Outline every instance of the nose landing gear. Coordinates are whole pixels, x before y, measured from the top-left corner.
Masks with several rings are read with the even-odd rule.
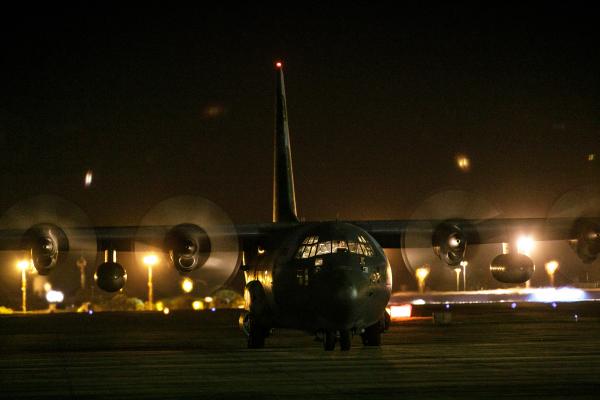
[[[334,351],[336,343],[339,339],[340,349],[342,351],[350,351],[351,345],[352,333],[348,330],[342,330],[340,331],[326,331],[323,336],[323,343],[325,351]]]

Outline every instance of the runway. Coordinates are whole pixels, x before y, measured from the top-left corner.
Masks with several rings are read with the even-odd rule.
[[[556,309],[543,305],[516,308],[483,306],[454,309],[450,325],[434,325],[431,319],[422,318],[395,324],[384,336],[382,348],[362,348],[359,338],[354,338],[352,351],[345,353],[338,351],[326,353],[314,338],[295,331],[276,331],[264,350],[245,349],[245,339],[237,326],[238,311],[153,313],[124,313],[68,314],[0,317],[0,397],[4,399],[61,398],[117,398],[282,399],[321,399],[504,398],[597,398],[600,390],[600,312],[596,303],[560,304]],[[423,307],[417,312],[426,316],[431,310]]]

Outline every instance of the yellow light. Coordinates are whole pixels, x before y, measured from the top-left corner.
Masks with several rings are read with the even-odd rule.
[[[193,281],[189,278],[184,278],[181,284],[182,290],[186,293],[190,293],[193,289],[194,286]]]
[[[204,305],[203,305],[202,301],[197,300],[192,303],[192,308],[197,311],[200,310],[204,309]]]
[[[420,280],[424,281],[428,276],[430,272],[429,268],[425,267],[421,267],[416,270],[416,276],[418,280]]]
[[[396,306],[391,306],[390,309],[390,314],[391,320],[399,320],[403,319],[410,318],[412,314],[412,305],[408,304],[404,305]]]
[[[430,272],[430,269],[427,265],[416,269],[415,274],[418,281],[419,292],[421,293],[424,292],[425,286],[425,281],[428,276]]]
[[[211,303],[213,300],[213,298],[209,296],[208,296],[204,298],[204,302],[207,303]]]
[[[559,266],[559,264],[557,261],[553,260],[550,261],[545,264],[545,267],[546,271],[549,275],[553,275],[555,273]]]
[[[30,267],[31,263],[31,261],[29,260],[19,260],[17,263],[17,268],[21,271],[25,271]]]
[[[161,311],[163,311],[165,307],[164,308],[164,303],[160,301],[155,304],[155,306],[156,310],[160,312]]]
[[[587,160],[590,161],[594,161],[595,159],[595,155],[594,153],[590,153],[589,155],[588,153]]]
[[[529,236],[522,236],[518,238],[517,243],[517,252],[525,255],[530,256],[533,249],[535,245],[535,242],[533,238]]]
[[[265,253],[265,249],[261,246],[258,246],[258,247],[257,251],[259,255],[263,255]]]
[[[470,160],[464,155],[460,154],[456,156],[456,162],[459,169],[463,171],[468,171],[470,167]]]
[[[163,312],[164,315],[168,315],[170,313],[170,309],[167,307],[165,307],[162,312]]]
[[[158,256],[155,254],[149,254],[143,257],[143,263],[148,266],[153,266],[157,264],[158,262]]]

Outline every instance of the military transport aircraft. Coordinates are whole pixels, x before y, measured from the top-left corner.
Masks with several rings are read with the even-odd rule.
[[[407,263],[414,265],[422,261],[411,256],[410,250],[415,248],[451,268],[458,266],[465,258],[467,246],[487,244],[506,244],[505,249],[490,262],[490,272],[497,281],[509,283],[522,283],[529,280],[535,270],[532,259],[516,250],[515,240],[519,234],[534,234],[537,240],[567,240],[580,259],[587,263],[595,260],[600,252],[600,223],[598,219],[583,215],[576,218],[524,219],[470,218],[458,215],[447,218],[407,220],[301,222],[297,215],[283,68],[282,61],[275,64],[276,86],[276,111],[274,141],[273,218],[271,223],[235,225],[214,204],[198,198],[180,197],[162,203],[136,227],[82,227],[66,217],[31,217],[17,226],[4,219],[0,249],[19,249],[27,252],[39,274],[49,274],[68,250],[77,252],[93,239],[93,251],[104,251],[106,256],[95,272],[96,284],[105,291],[118,291],[125,286],[127,274],[116,258],[117,252],[156,250],[162,252],[180,274],[201,277],[212,291],[224,284],[241,269],[245,277],[245,297],[248,311],[243,322],[250,348],[262,348],[272,328],[290,328],[321,334],[325,350],[333,350],[338,342],[341,350],[350,350],[352,335],[360,335],[365,346],[379,346],[386,323],[385,309],[392,292],[392,276],[390,264],[382,248],[401,248]],[[12,212],[20,218],[31,206]]]

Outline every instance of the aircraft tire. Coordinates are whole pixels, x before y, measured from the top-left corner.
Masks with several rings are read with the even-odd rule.
[[[336,339],[336,333],[333,331],[326,331],[324,335],[324,341],[323,339],[324,349],[326,351],[332,351],[335,349]]]
[[[255,317],[250,314],[248,316],[248,325],[249,329],[248,336],[248,348],[253,349],[264,348],[266,334],[267,330],[263,327],[256,321]]]
[[[349,330],[343,330],[341,331],[340,332],[340,336],[339,340],[340,344],[340,350],[343,351],[349,351],[351,348],[351,334]]]
[[[381,346],[382,321],[378,321],[378,322],[366,328],[361,335],[363,345],[368,346]]]

